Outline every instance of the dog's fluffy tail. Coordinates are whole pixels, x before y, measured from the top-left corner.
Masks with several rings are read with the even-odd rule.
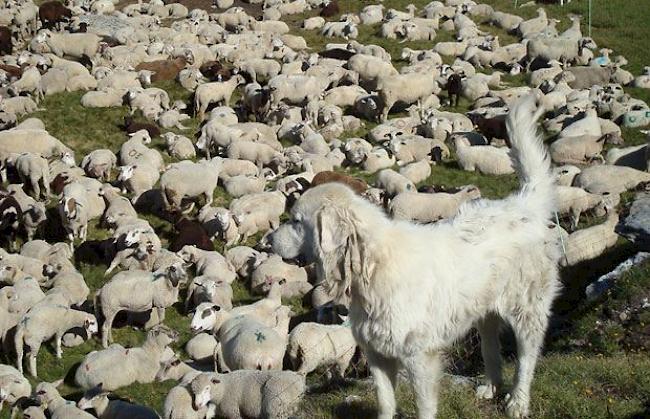
[[[555,185],[551,170],[551,163],[545,146],[535,124],[544,111],[542,107],[536,108],[536,96],[532,94],[521,98],[512,108],[506,120],[507,131],[512,145],[511,156],[520,179],[521,185],[520,195],[525,201],[526,208],[534,213],[538,219],[548,220],[556,209]]]

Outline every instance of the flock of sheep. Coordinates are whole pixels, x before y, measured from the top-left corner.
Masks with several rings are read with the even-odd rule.
[[[215,0],[219,13],[153,0],[116,9],[114,0],[71,0],[65,5],[50,1],[37,6],[30,0],[0,0],[0,214],[4,243],[0,253],[0,336],[4,364],[0,364],[0,404],[31,418],[91,418],[88,408],[101,418],[159,418],[153,409],[107,398],[109,392],[136,383],[178,380],[164,402],[164,418],[243,417],[285,418],[298,413],[307,375],[324,367],[343,379],[357,349],[345,318],[347,301],[315,282],[312,267],[273,254],[264,235],[278,228],[287,209],[311,185],[342,181],[395,218],[430,224],[453,216],[463,202],[481,197],[479,187],[444,188],[430,181],[432,166],[455,159],[462,170],[493,176],[513,173],[504,118],[511,103],[532,90],[547,114],[542,126],[555,137],[550,147],[558,185],[559,215],[568,231],[553,223],[564,251],[562,263],[567,266],[595,258],[616,243],[617,206],[622,193],[649,184],[649,145],[611,149],[603,155],[605,144],[623,145],[620,124],[637,127],[650,123],[650,107],[625,93],[622,86],[650,87],[650,68],[636,77],[623,68],[627,61],[582,35],[579,17],[561,34],[542,9],[530,21],[469,0],[434,1],[419,8],[409,4],[405,12],[371,4],[334,22],[325,19],[339,15],[337,0],[265,0],[259,21],[229,0]],[[126,118],[124,143],[79,157],[63,138],[52,137],[40,119],[30,117],[44,96],[82,90],[84,108],[129,107],[129,115],[142,114],[148,123]],[[86,393],[76,405],[63,398],[54,383],[42,382],[33,387],[23,374],[23,360],[31,377],[38,377],[37,358],[42,343],[53,342],[58,359],[66,347],[77,346],[99,333],[103,349],[87,353],[74,375],[74,383]],[[113,276],[92,293],[72,257],[97,222],[111,234],[97,249]],[[181,361],[170,347],[179,334],[163,324],[166,310],[182,297],[195,335],[184,347],[192,362]],[[348,41],[315,52],[280,18],[318,9],[321,15],[304,19],[303,28]],[[430,40],[430,50],[405,49],[395,58],[380,46],[354,41],[363,25],[377,25],[380,37],[410,41]],[[128,322],[148,329],[144,345],[127,349],[112,339],[113,320],[125,310]],[[168,92],[150,84],[171,79],[193,93],[193,103],[171,102]],[[234,282],[246,282],[251,292],[265,297],[248,305],[233,305]],[[479,27],[483,21],[516,34],[521,41],[506,45]],[[174,237],[164,241],[143,214],[154,214],[174,225]],[[42,237],[43,226],[52,223],[63,227],[68,242],[46,242]],[[504,73],[527,73],[529,86],[508,87],[501,79]],[[297,317],[282,299],[301,297],[312,309]],[[578,230],[580,216],[586,212],[607,217],[602,224]],[[460,96],[471,104],[471,112],[440,111]],[[345,167],[376,175],[372,186],[339,170]],[[221,187],[232,200],[227,207],[213,206],[213,195]],[[202,122],[199,132],[180,135],[192,114]],[[150,143],[154,137],[163,137],[171,164]],[[363,138],[349,138],[371,121],[378,124]],[[454,33],[455,42],[435,42],[437,31]],[[223,254],[215,250],[214,239],[226,245]],[[408,115],[389,118],[401,106]],[[398,70],[393,64],[398,60],[407,62]],[[236,90],[242,99],[231,103]]]

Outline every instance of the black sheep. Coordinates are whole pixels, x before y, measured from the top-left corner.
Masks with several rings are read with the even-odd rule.
[[[449,76],[447,81],[447,85],[446,87],[450,104],[453,108],[458,106],[459,98],[462,91],[462,77],[458,74],[454,73]],[[456,99],[454,103],[454,95]]]
[[[210,251],[214,251],[214,245],[203,226],[198,222],[190,220],[186,217],[182,217],[173,225],[178,234],[174,238],[170,243],[169,250],[173,252],[178,252],[186,245],[193,245],[200,249]]]
[[[60,22],[69,21],[72,16],[72,11],[61,3],[57,1],[49,1],[40,5],[39,10],[39,18],[41,21],[43,28],[51,28]]]
[[[325,18],[334,16],[340,13],[339,5],[337,0],[331,0],[321,9],[320,14],[320,16]]]
[[[13,44],[11,30],[6,26],[0,26],[0,55],[8,55],[12,53]]]

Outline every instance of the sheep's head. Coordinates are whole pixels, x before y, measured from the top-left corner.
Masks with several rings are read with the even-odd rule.
[[[128,165],[126,166],[120,166],[118,167],[119,173],[117,179],[118,182],[125,182],[133,176],[134,172],[137,167],[137,165]]]
[[[152,141],[150,136],[147,130],[146,129],[142,129],[128,135],[133,139],[137,139],[141,140],[143,144],[148,144]]]
[[[197,333],[208,330],[212,330],[218,322],[219,314],[222,311],[220,306],[209,303],[201,303],[196,309],[190,325],[191,330],[193,333]]]
[[[168,280],[172,287],[177,287],[179,283],[187,277],[186,273],[183,267],[179,264],[172,264],[171,266],[167,267],[166,271],[166,275]]]
[[[98,333],[99,329],[98,327],[98,323],[95,316],[91,314],[89,314],[85,320],[84,323],[84,328],[87,332],[88,336],[90,336]]]
[[[191,263],[196,263],[197,259],[197,254],[196,250],[197,250],[196,246],[192,245],[184,245],[181,250],[176,253],[184,262]]]
[[[197,410],[204,408],[212,399],[213,394],[223,394],[224,390],[224,387],[220,380],[214,374],[208,373],[203,373],[196,377],[191,384],[191,389],[194,396],[193,401],[193,407]]]

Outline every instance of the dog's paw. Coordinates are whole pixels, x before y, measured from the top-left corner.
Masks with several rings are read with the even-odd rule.
[[[476,389],[476,397],[481,400],[492,400],[495,396],[497,393],[496,386],[495,386],[491,384],[482,384],[484,385],[479,385]]]
[[[520,394],[515,394],[513,397],[510,393],[505,396],[506,408],[506,414],[509,418],[518,419],[526,418],[529,414],[528,410],[528,406],[529,402],[528,398]]]

